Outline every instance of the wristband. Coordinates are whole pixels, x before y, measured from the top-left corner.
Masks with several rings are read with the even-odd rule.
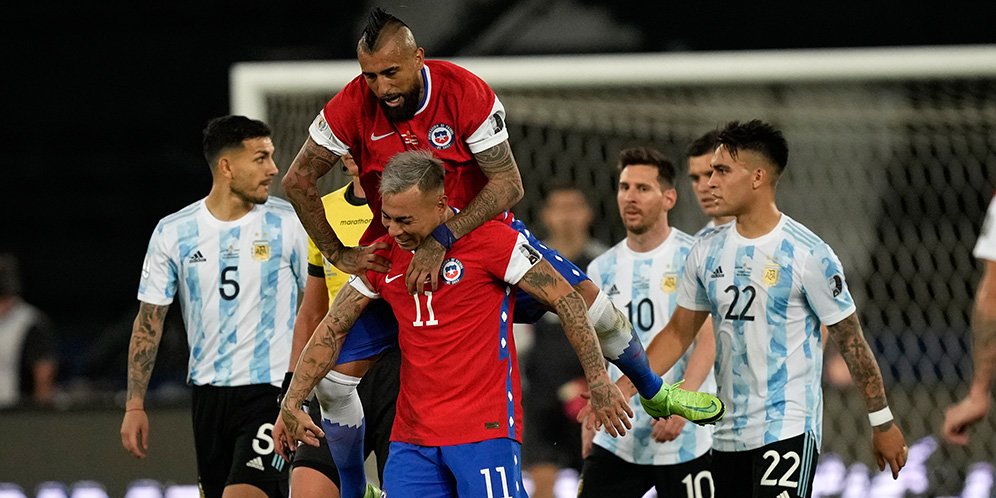
[[[891,421],[894,419],[891,411],[887,405],[886,407],[882,409],[868,414],[869,421],[872,427],[876,427]]]
[[[435,228],[431,233],[432,237],[438,242],[447,250],[451,249],[453,244],[457,239],[449,228],[444,222]]]
[[[282,401],[286,394],[290,386],[291,381],[293,377],[294,372],[286,372],[281,385],[280,392],[278,395],[277,400],[278,405],[282,404]]]

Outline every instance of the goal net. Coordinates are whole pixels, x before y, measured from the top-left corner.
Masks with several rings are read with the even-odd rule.
[[[879,478],[870,449],[870,437],[863,398],[854,387],[826,386],[823,458],[816,496],[902,496],[903,489],[915,496],[955,495],[987,476],[992,483],[991,461],[996,449],[993,415],[977,427],[967,450],[929,439],[938,432],[945,407],[964,394],[971,375],[970,310],[981,267],[971,255],[996,178],[996,46],[801,51],[454,59],[490,83],[506,107],[510,142],[525,183],[525,197],[515,208],[517,215],[542,233],[538,215],[544,186],[553,179],[572,181],[586,191],[597,215],[592,235],[610,245],[625,236],[615,205],[615,158],[621,148],[649,144],[667,153],[679,167],[679,202],[670,214],[671,225],[693,234],[706,222],[683,175],[685,145],[701,134],[732,120],[764,119],[784,131],[790,146],[789,164],[779,186],[779,208],[820,235],[841,256],[868,338],[880,362],[894,413],[911,444],[919,442],[899,485]],[[360,71],[355,61],[245,63],[232,67],[232,112],[266,120],[274,129],[278,163],[286,169],[307,135],[307,127],[328,99]],[[326,190],[343,183],[343,177],[332,175]]]

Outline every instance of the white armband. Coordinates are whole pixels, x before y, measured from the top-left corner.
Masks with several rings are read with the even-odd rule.
[[[872,427],[876,427],[891,421],[894,419],[891,411],[887,405],[886,407],[882,409],[868,414],[869,421]]]

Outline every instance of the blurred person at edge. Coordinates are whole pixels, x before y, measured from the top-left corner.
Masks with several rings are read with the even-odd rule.
[[[983,274],[977,289],[972,317],[972,329],[974,333],[974,373],[968,394],[957,403],[951,405],[946,411],[942,431],[946,441],[965,446],[969,441],[969,428],[984,419],[990,410],[992,399],[992,382],[996,367],[996,196],[989,205],[981,233],[972,254],[984,265]]]
[[[13,254],[0,254],[0,409],[31,403],[38,406],[49,406],[53,403],[58,363],[56,340],[48,317],[34,306],[26,302],[21,296],[21,284],[18,259]]]

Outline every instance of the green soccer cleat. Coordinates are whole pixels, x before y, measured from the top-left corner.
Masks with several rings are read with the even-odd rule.
[[[725,405],[717,396],[707,393],[680,389],[679,386],[683,381],[670,385],[664,383],[658,393],[650,400],[640,396],[641,404],[646,412],[655,418],[667,418],[674,414],[699,425],[713,424],[725,415]]]
[[[386,497],[386,493],[382,492],[378,487],[372,484],[368,483],[363,497],[364,498],[379,498]]]

